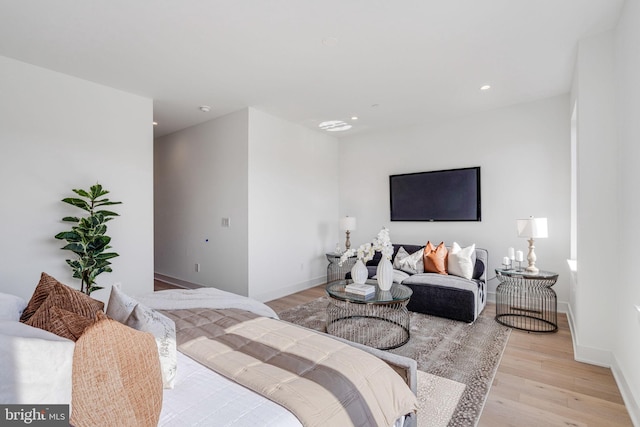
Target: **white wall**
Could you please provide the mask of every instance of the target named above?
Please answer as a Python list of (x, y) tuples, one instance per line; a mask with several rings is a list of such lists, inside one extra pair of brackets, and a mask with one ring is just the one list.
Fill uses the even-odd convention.
[[(113, 208), (122, 215), (110, 222), (108, 234), (112, 237), (113, 250), (121, 255), (113, 260), (113, 273), (104, 273), (97, 278), (98, 285), (107, 286), (120, 281), (125, 291), (133, 295), (153, 291), (152, 109), (153, 101), (0, 56), (0, 144), (2, 151), (0, 158), (0, 198), (2, 202), (0, 213), (0, 260), (0, 292), (14, 293), (25, 298), (30, 297), (43, 270), (70, 286), (80, 288), (79, 280), (73, 279), (65, 260), (74, 256), (68, 251), (61, 251), (62, 241), (54, 239), (54, 235), (71, 227), (60, 218), (70, 215), (79, 215), (81, 211), (61, 202), (62, 198), (72, 196), (71, 188), (87, 188), (98, 182), (111, 191), (110, 198), (124, 203)], [(107, 291), (98, 291), (91, 295), (101, 299), (108, 298)]]
[[(248, 110), (245, 109), (158, 139), (154, 142), (155, 210), (155, 268), (157, 273), (190, 283), (213, 287), (248, 296), (248, 174), (247, 170), (248, 142)], [(230, 218), (230, 227), (222, 228), (222, 218)], [(200, 264), (200, 271), (196, 272), (195, 263)]]
[[(277, 298), (324, 282), (326, 278), (326, 252), (334, 249), (338, 236), (338, 143), (336, 139), (249, 108), (203, 124), (157, 139), (155, 143), (156, 272), (171, 281), (186, 285), (197, 284), (214, 287), (263, 300)], [(230, 218), (231, 228), (223, 228), (220, 223), (223, 217)], [(195, 263), (201, 263), (201, 272), (195, 272)]]
[(640, 181), (640, 169), (638, 165), (640, 158), (640, 81), (640, 58), (638, 47), (640, 39), (640, 2), (636, 0), (625, 2), (616, 37), (616, 105), (619, 148), (618, 159), (618, 225), (618, 240), (614, 250), (619, 262), (616, 267), (619, 273), (617, 283), (606, 282), (613, 285), (608, 294), (612, 299), (616, 308), (611, 330), (615, 332), (614, 337), (614, 372), (625, 393), (626, 402), (635, 424), (640, 426), (640, 364), (638, 360), (640, 353), (640, 315), (634, 306), (640, 306), (640, 285), (638, 281), (638, 252), (635, 248), (640, 240), (640, 226), (637, 221), (640, 216), (640, 193), (637, 188)]
[[(357, 230), (351, 235), (354, 246), (371, 240), (382, 226), (389, 226), (392, 242), (401, 243), (425, 244), (428, 240), (450, 244), (455, 240), (465, 246), (474, 243), (489, 250), (489, 277), (495, 277), (494, 269), (499, 266), (509, 246), (527, 252), (527, 242), (516, 235), (516, 219), (531, 216), (548, 217), (550, 238), (536, 240), (537, 265), (542, 269), (558, 272), (560, 276), (555, 289), (561, 302), (568, 301), (568, 269), (565, 261), (569, 255), (570, 179), (570, 109), (567, 95), (482, 113), (437, 124), (412, 127), (382, 134), (355, 136), (341, 140), (340, 195), (340, 214), (357, 217)], [(388, 176), (394, 174), (465, 167), (481, 166), (482, 222), (390, 222)], [(489, 292), (494, 293), (498, 282), (494, 278), (489, 285)]]
[(614, 267), (617, 263), (618, 254), (617, 217), (617, 167), (618, 155), (614, 101), (614, 57), (613, 32), (609, 32), (580, 41), (578, 49), (573, 96), (577, 105), (577, 278), (570, 310), (577, 360), (610, 366), (609, 355), (613, 345), (615, 323), (613, 319), (616, 308), (611, 297), (611, 290), (618, 281), (618, 269)]
[(249, 295), (260, 300), (267, 300), (279, 297), (325, 282), (327, 265), (326, 252), (333, 251), (339, 239), (338, 222), (338, 142), (335, 138), (277, 118), (252, 108), (249, 113)]

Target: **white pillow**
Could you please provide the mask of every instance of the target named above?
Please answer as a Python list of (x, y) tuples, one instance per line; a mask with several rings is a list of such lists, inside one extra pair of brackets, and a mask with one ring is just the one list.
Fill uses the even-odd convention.
[(424, 265), (423, 256), (424, 250), (423, 248), (417, 251), (410, 255), (408, 253), (404, 248), (405, 247), (400, 247), (395, 257), (393, 265), (395, 269), (401, 270), (410, 274), (423, 273), (424, 271)]
[(177, 366), (176, 331), (174, 322), (166, 316), (152, 309), (141, 304), (136, 300), (122, 292), (118, 283), (112, 287), (106, 314), (110, 317), (137, 330), (151, 333), (155, 337), (159, 355), (164, 388), (174, 388)]
[(12, 321), (0, 320), (0, 385), (0, 404), (71, 404), (73, 354), (75, 346), (74, 342), (38, 328), (32, 327), (18, 321)]
[(23, 311), (27, 304), (25, 300), (17, 296), (9, 294), (4, 293), (0, 293), (0, 320), (5, 320), (18, 321)]
[(475, 265), (475, 244), (464, 248), (461, 248), (457, 242), (453, 242), (452, 246), (448, 254), (448, 273), (450, 274), (468, 279), (472, 278)]

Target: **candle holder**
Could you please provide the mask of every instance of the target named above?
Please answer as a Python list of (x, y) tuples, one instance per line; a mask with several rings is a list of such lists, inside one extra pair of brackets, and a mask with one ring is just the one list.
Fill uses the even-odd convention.
[(518, 264), (517, 269), (516, 271), (518, 272), (522, 272), (523, 270), (521, 266), (522, 262), (523, 261), (517, 261)]
[(504, 270), (508, 270), (512, 269), (509, 267), (511, 266), (510, 262), (505, 262), (507, 263), (503, 262), (508, 260), (505, 258), (503, 261), (502, 266), (504, 267)]

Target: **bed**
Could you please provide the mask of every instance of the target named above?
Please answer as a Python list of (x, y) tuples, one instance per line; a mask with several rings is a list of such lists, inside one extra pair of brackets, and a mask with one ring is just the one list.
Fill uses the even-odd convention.
[[(76, 425), (95, 425), (109, 416), (119, 416), (132, 425), (142, 425), (141, 418), (154, 420), (149, 425), (172, 426), (274, 426), (375, 425), (401, 427), (415, 426), (416, 364), (413, 360), (345, 341), (279, 320), (275, 312), (266, 305), (251, 299), (211, 288), (161, 291), (134, 298), (125, 295), (118, 286), (114, 286), (106, 311), (110, 318), (103, 315), (74, 342), (15, 321), (0, 322), (0, 341), (5, 344), (0, 355), (11, 368), (5, 371), (0, 403), (64, 403), (73, 401), (72, 415), (89, 413), (94, 419)], [(111, 375), (130, 359), (141, 359), (152, 372), (163, 371), (159, 384), (138, 368), (134, 368), (142, 388), (136, 389), (118, 377), (114, 385), (105, 385), (104, 377)], [(91, 406), (85, 408), (76, 397), (82, 384), (75, 379), (82, 371), (92, 378), (82, 393)], [(130, 343), (123, 347), (121, 336), (105, 337), (114, 326), (121, 334), (140, 334), (125, 339)], [(21, 357), (8, 349), (22, 347), (30, 356), (27, 363), (17, 364)], [(135, 357), (122, 355), (145, 342), (147, 347)], [(148, 407), (141, 416), (135, 405), (141, 402)], [(149, 352), (149, 348), (158, 349), (159, 359)], [(105, 330), (96, 331), (97, 324), (108, 326)], [(168, 324), (174, 325), (175, 334), (171, 336)], [(17, 375), (15, 370), (25, 370), (26, 376)], [(98, 405), (92, 396), (103, 396)], [(32, 348), (40, 348), (40, 355), (34, 355)], [(150, 388), (161, 393), (153, 398)], [(169, 351), (172, 338), (175, 351)], [(92, 347), (85, 344), (92, 336)], [(344, 383), (334, 389), (335, 383)]]

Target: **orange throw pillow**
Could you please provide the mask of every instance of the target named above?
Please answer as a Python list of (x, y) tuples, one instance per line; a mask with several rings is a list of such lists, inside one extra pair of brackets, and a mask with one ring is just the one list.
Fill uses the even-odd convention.
[(427, 272), (442, 274), (447, 276), (447, 259), (448, 251), (443, 241), (436, 247), (429, 241), (425, 247), (424, 254), (424, 271)]

